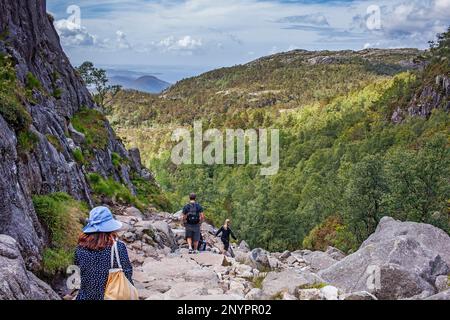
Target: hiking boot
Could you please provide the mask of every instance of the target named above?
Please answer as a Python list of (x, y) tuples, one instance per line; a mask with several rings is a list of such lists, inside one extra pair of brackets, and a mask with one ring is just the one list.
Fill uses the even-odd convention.
[(199, 254), (200, 253), (199, 250), (194, 250), (194, 254)]
[(193, 254), (195, 252), (191, 249), (190, 248), (188, 253), (190, 254)]

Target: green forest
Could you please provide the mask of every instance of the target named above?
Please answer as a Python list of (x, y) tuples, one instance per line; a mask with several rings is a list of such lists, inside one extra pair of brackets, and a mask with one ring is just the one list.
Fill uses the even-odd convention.
[[(253, 247), (262, 247), (272, 251), (292, 250), (301, 248), (324, 249), (329, 245), (351, 253), (372, 233), (383, 216), (390, 216), (396, 219), (429, 223), (450, 232), (450, 132), (448, 80), (450, 76), (450, 29), (430, 44), (430, 49), (425, 51), (410, 49), (327, 52), (310, 52), (298, 50), (259, 59), (249, 64), (215, 70), (199, 76), (181, 81), (159, 96), (132, 91), (122, 91), (115, 95), (111, 104), (105, 107), (108, 118), (129, 147), (136, 146), (141, 149), (144, 161), (152, 170), (170, 202), (172, 211), (180, 210), (190, 192), (196, 192), (209, 220), (218, 225), (229, 217), (239, 238), (244, 239)], [(261, 176), (256, 165), (174, 165), (169, 158), (174, 143), (170, 141), (171, 130), (181, 126), (189, 128), (194, 120), (203, 120), (204, 128), (280, 128), (280, 172), (272, 176)]]

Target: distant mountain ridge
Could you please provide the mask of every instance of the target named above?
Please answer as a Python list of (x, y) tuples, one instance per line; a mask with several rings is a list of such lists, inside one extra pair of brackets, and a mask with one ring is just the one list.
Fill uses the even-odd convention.
[(120, 75), (116, 75), (109, 78), (110, 82), (115, 85), (121, 85), (125, 89), (131, 89), (140, 91), (148, 93), (160, 93), (165, 90), (171, 86), (171, 84), (158, 78), (154, 76), (150, 75), (141, 76), (137, 78), (129, 76)]

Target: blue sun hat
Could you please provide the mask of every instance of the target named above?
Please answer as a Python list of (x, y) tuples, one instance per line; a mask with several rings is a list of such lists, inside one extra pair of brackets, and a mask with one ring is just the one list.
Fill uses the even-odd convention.
[(115, 220), (111, 212), (107, 207), (100, 206), (91, 210), (90, 213), (87, 225), (82, 229), (85, 234), (91, 233), (104, 232), (111, 232), (118, 231), (122, 226), (122, 222)]

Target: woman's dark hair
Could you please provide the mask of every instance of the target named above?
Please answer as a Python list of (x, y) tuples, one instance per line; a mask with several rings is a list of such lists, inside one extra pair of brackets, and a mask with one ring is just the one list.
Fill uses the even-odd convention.
[(189, 196), (189, 199), (192, 200), (196, 200), (196, 194), (195, 193), (191, 193)]
[(116, 237), (117, 239), (117, 232), (106, 233), (102, 232), (92, 233), (87, 234), (83, 233), (79, 236), (78, 243), (79, 246), (86, 249), (98, 251), (112, 246)]

